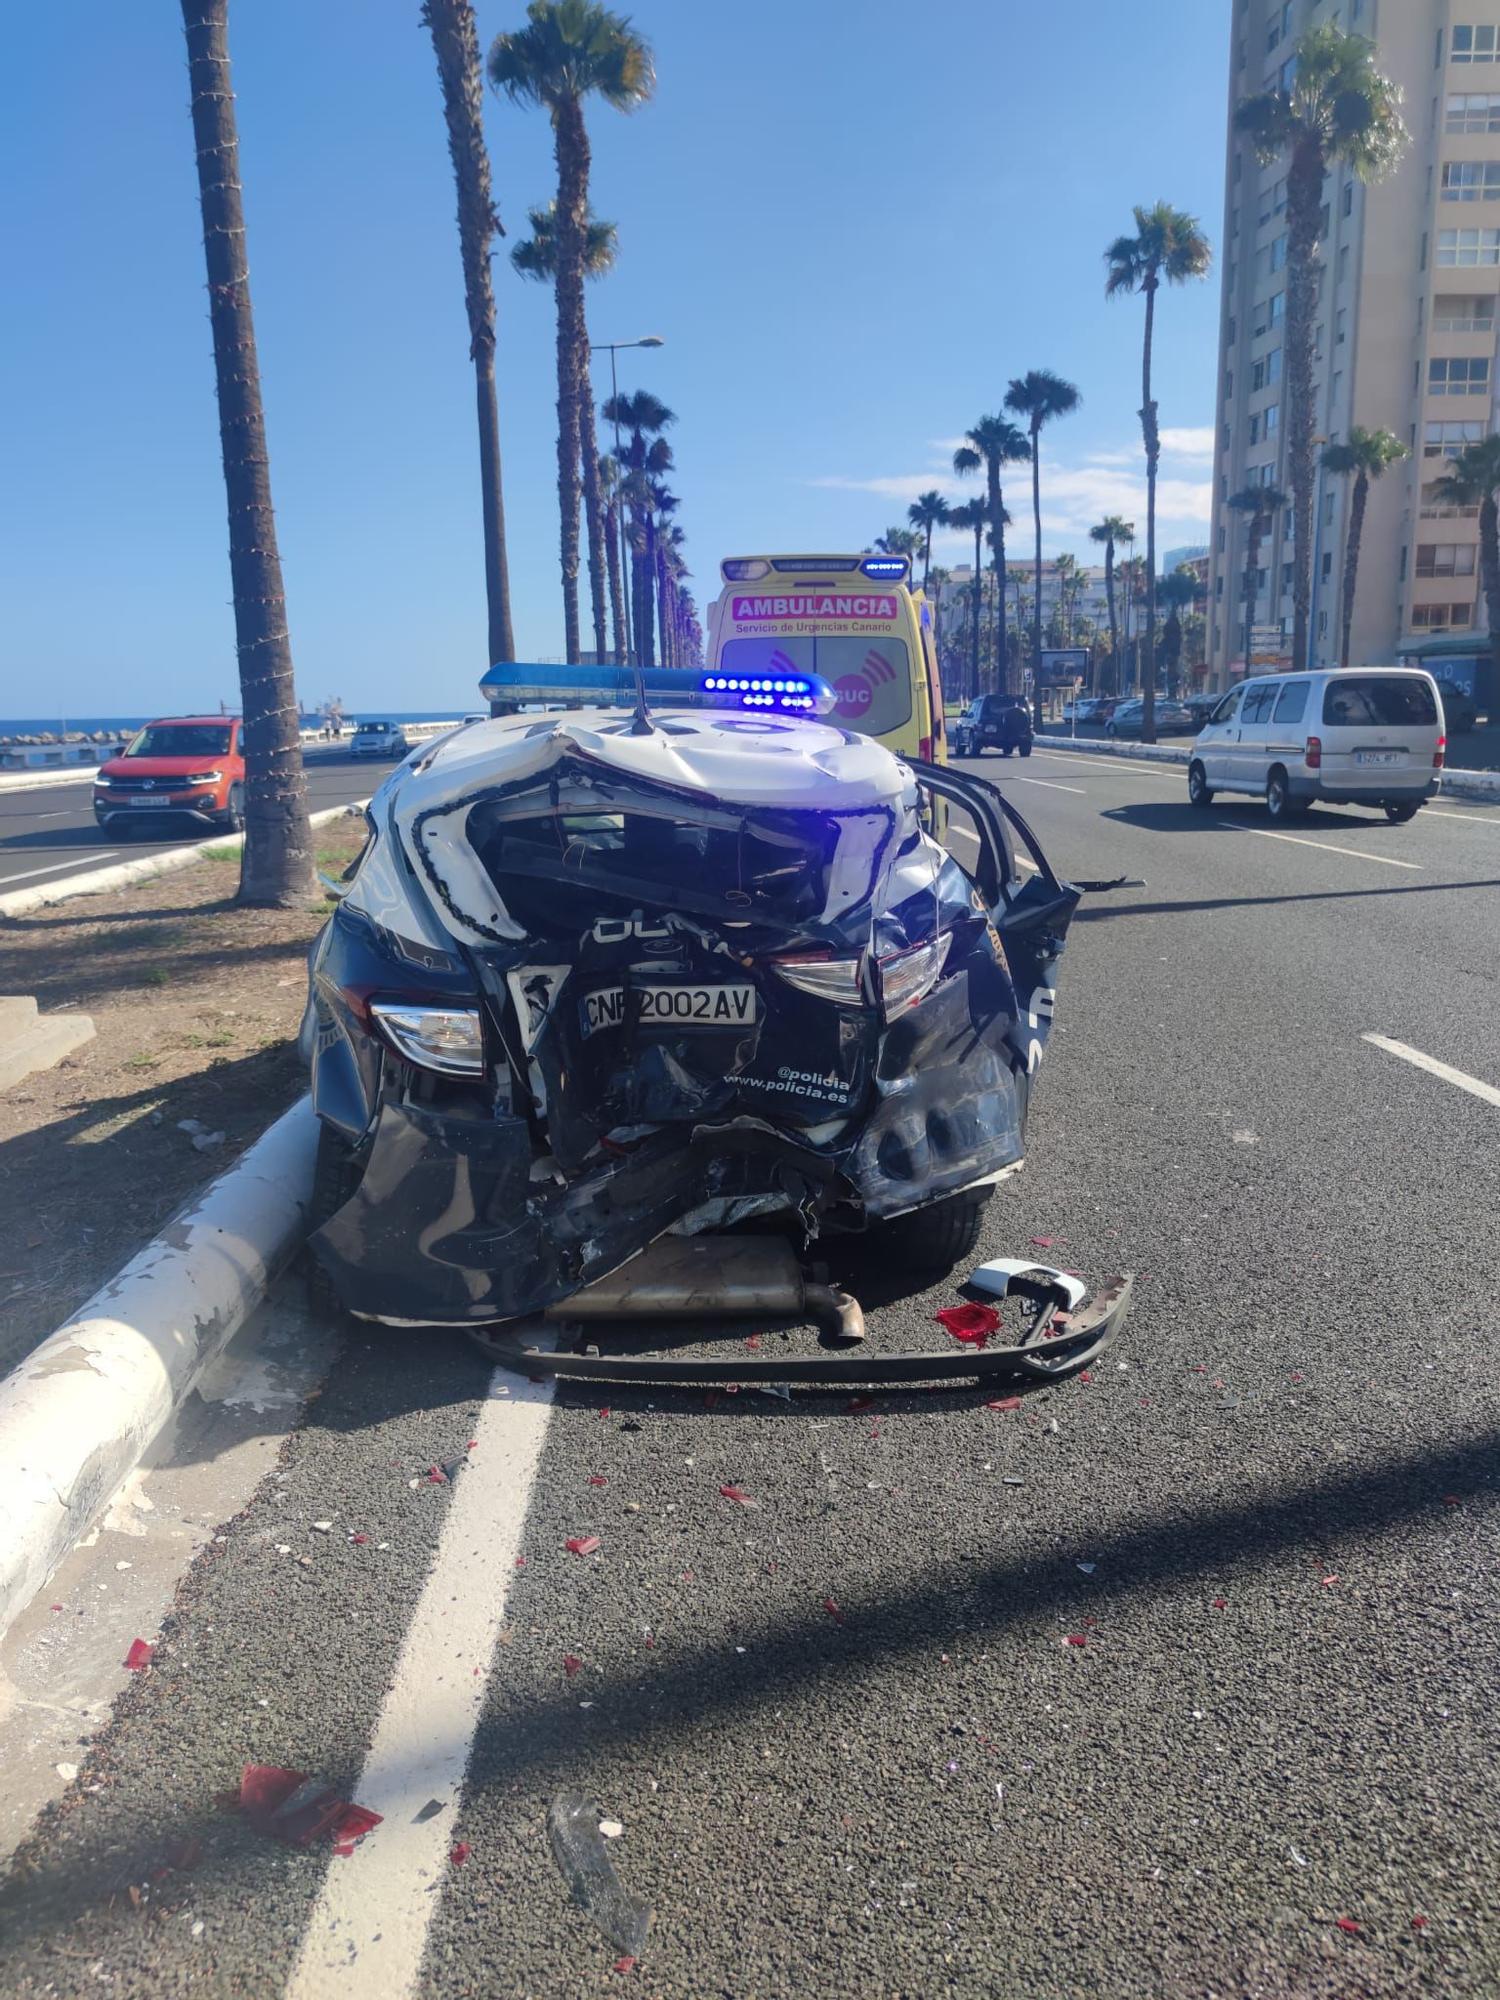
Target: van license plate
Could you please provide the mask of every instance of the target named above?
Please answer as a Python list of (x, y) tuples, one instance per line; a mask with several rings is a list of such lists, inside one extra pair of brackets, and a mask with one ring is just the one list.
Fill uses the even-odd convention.
[[(631, 988), (631, 997), (639, 1003), (638, 1020), (643, 1027), (682, 1029), (731, 1029), (751, 1027), (758, 1018), (757, 989), (748, 983), (646, 984)], [(623, 1024), (626, 1017), (626, 991), (621, 985), (597, 990), (583, 997), (580, 1006), (584, 1036)]]
[(1380, 751), (1360, 750), (1355, 752), (1355, 763), (1361, 766), (1395, 766), (1405, 761), (1402, 753), (1395, 751)]

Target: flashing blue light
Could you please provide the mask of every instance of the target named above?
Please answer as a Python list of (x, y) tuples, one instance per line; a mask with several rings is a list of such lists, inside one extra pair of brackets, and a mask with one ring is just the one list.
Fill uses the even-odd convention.
[(900, 579), (906, 576), (908, 569), (907, 559), (903, 557), (872, 556), (865, 559), (860, 565), (861, 571), (873, 579)]

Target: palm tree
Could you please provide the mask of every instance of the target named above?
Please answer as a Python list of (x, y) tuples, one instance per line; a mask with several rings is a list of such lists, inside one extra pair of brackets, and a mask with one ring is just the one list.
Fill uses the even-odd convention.
[(934, 489), (921, 493), (908, 509), (908, 519), (922, 536), (923, 577), (921, 586), (926, 594), (931, 564), (931, 547), (934, 528), (946, 524), (948, 517), (948, 505), (939, 492)]
[(1082, 580), (1076, 557), (1065, 551), (1057, 557), (1054, 564), (1054, 571), (1057, 583), (1057, 607), (1062, 646), (1071, 645), (1071, 630), (1073, 603)]
[(1042, 429), (1053, 420), (1075, 411), (1082, 401), (1077, 388), (1049, 370), (1033, 370), (1010, 383), (1005, 400), (1006, 407), (1026, 419), (1029, 427), (1035, 533), (1035, 602), (1033, 608), (1033, 703), (1035, 727), (1042, 727), (1041, 661), (1042, 643), (1042, 539), (1040, 493), (1040, 437)]
[(1003, 500), (1002, 466), (1029, 458), (1032, 452), (1021, 430), (1000, 415), (983, 416), (965, 434), (967, 442), (954, 453), (953, 470), (963, 476), (983, 468), (986, 476), (988, 521), (996, 586), (996, 676), (998, 690), (1015, 693), (1020, 683), (1012, 670), (1006, 631), (1004, 579), (1006, 567), (1004, 530), (1011, 520)]
[(245, 830), (239, 900), (249, 904), (286, 908), (303, 907), (315, 893), (315, 875), (284, 593), (269, 479), (268, 445), (261, 397), (238, 162), (237, 128), (227, 45), (227, 0), (182, 0), (213, 340), (246, 765)]
[(647, 653), (653, 621), (651, 571), (646, 521), (651, 505), (651, 481), (672, 467), (673, 453), (660, 432), (676, 421), (674, 413), (650, 391), (644, 390), (609, 398), (601, 410), (606, 421), (630, 433), (622, 451), (622, 497), (630, 512), (631, 579), (629, 616), (636, 659), (643, 664), (650, 664)]
[[(532, 234), (512, 247), (510, 261), (517, 274), (540, 281), (556, 282), (558, 263), (557, 211), (555, 201), (527, 211)], [(605, 532), (602, 488), (597, 505), (585, 514), (589, 535), (589, 561), (592, 618), (597, 662), (605, 659), (605, 567), (610, 554), (602, 544)], [(586, 216), (583, 251), (583, 273), (586, 281), (607, 274), (614, 266), (618, 250), (616, 225), (595, 217), (590, 209)], [(590, 353), (586, 343), (577, 363), (579, 397), (578, 420), (582, 453), (598, 458), (592, 395)], [(591, 485), (584, 479), (586, 501)]]
[(1435, 484), (1434, 496), (1442, 505), (1479, 508), (1480, 564), (1491, 649), (1492, 702), (1500, 688), (1500, 503), (1500, 437), (1492, 433), (1484, 439), (1466, 446)]
[(490, 242), (503, 231), (492, 196), (490, 164), (482, 126), (483, 90), (478, 38), (471, 0), (424, 0), (420, 18), (431, 34), (438, 67), (450, 153), (457, 186), (459, 235), (472, 360), (475, 367), (488, 625), (488, 664), (514, 659), (515, 650), (509, 590), (495, 368), (496, 317), (490, 258)]
[(622, 490), (623, 478), (621, 467), (612, 456), (606, 455), (600, 458), (599, 472), (601, 499), (606, 541), (606, 554), (614, 639), (614, 665), (622, 668), (628, 665), (628, 650), (624, 587), (620, 561), (619, 526), (619, 510), (623, 502)]
[(1106, 590), (1110, 638), (1111, 661), (1115, 682), (1118, 687), (1120, 676), (1119, 647), (1119, 629), (1117, 620), (1115, 559), (1117, 545), (1122, 542), (1134, 542), (1134, 526), (1116, 515), (1106, 518), (1090, 530), (1090, 540), (1105, 547)]
[(981, 498), (975, 498), (956, 506), (949, 507), (947, 524), (962, 531), (972, 532), (974, 537), (974, 555), (971, 599), (972, 607), (970, 697), (979, 694), (981, 609), (982, 601), (983, 535), (989, 518), (986, 502)]
[(1376, 181), (1395, 165), (1407, 141), (1398, 88), (1375, 67), (1375, 45), (1363, 37), (1328, 26), (1308, 30), (1295, 45), (1292, 83), (1241, 101), (1234, 120), (1263, 165), (1287, 159), (1287, 265), (1285, 350), (1288, 408), (1288, 462), (1293, 496), (1294, 666), (1307, 667), (1314, 495), (1314, 327), (1317, 314), (1325, 175), (1332, 165), (1345, 165), (1360, 181)]
[(1347, 442), (1327, 445), (1322, 455), (1323, 468), (1332, 474), (1355, 477), (1350, 514), (1343, 589), (1340, 665), (1347, 668), (1350, 663), (1352, 626), (1363, 526), (1371, 480), (1378, 480), (1390, 466), (1410, 455), (1408, 446), (1388, 429), (1370, 430), (1360, 426), (1352, 426)]
[(888, 528), (873, 540), (872, 551), (905, 557), (914, 565), (922, 547), (922, 537), (913, 530), (897, 525)]
[(531, 0), (524, 29), (495, 38), (487, 64), (491, 83), (515, 103), (546, 108), (553, 127), (558, 189), (555, 206), (560, 544), (567, 660), (576, 662), (580, 650), (577, 594), (579, 473), (589, 529), (589, 564), (595, 591), (597, 645), (603, 655), (603, 544), (591, 391), (587, 387), (588, 343), (584, 291), (590, 149), (583, 109), (584, 98), (596, 94), (615, 110), (630, 111), (650, 98), (656, 82), (650, 48), (627, 21), (592, 0)]
[(1287, 495), (1276, 487), (1251, 485), (1230, 496), (1229, 506), (1246, 516), (1247, 524), (1247, 541), (1243, 584), (1244, 614), (1244, 670), (1248, 677), (1250, 671), (1252, 640), (1262, 539), (1276, 511), (1287, 504)]
[(1160, 578), (1156, 592), (1157, 600), (1167, 608), (1167, 614), (1162, 643), (1162, 662), (1166, 672), (1166, 692), (1172, 692), (1183, 648), (1183, 631), (1180, 614), (1202, 601), (1207, 592), (1190, 566), (1183, 565)]
[(1145, 325), (1142, 354), (1142, 403), (1140, 412), (1147, 469), (1147, 543), (1146, 660), (1143, 684), (1143, 741), (1155, 741), (1156, 497), (1160, 455), (1158, 416), (1152, 385), (1152, 370), (1156, 297), (1162, 284), (1181, 285), (1206, 275), (1211, 262), (1211, 249), (1198, 219), (1161, 201), (1150, 208), (1134, 207), (1136, 235), (1117, 238), (1107, 249), (1106, 297), (1138, 292), (1145, 297)]

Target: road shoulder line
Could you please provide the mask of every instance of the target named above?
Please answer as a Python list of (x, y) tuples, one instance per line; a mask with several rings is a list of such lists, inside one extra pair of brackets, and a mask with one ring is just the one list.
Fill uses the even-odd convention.
[(1384, 1052), (1404, 1061), (1496, 1107), (1500, 1107), (1500, 1090), (1404, 1043), (1373, 1032), (1365, 1032), (1361, 1039)]

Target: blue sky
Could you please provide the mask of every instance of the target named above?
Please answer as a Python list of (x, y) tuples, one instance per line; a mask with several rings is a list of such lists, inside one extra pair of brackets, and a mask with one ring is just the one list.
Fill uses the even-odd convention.
[[(642, 0), (633, 17), (657, 52), (657, 98), (632, 118), (592, 108), (595, 209), (620, 225), (619, 267), (589, 292), (595, 339), (662, 333), (663, 350), (621, 356), (624, 386), (649, 385), (676, 410), (677, 489), (700, 601), (713, 597), (721, 555), (770, 547), (862, 547), (926, 485), (962, 494), (947, 467), (957, 437), (1028, 367), (1051, 366), (1080, 385), (1085, 407), (1047, 435), (1044, 464), (1047, 548), (1087, 554), (1086, 526), (1106, 510), (1144, 516), (1138, 433), (1140, 306), (1102, 298), (1102, 249), (1139, 203), (1165, 198), (1199, 215), (1216, 243), (1221, 223), (1227, 7), (1195, 0), (1122, 10), (1104, 0), (944, 0), (924, 10), (886, 0), (762, 0), (753, 11), (684, 0)], [(224, 511), (180, 15), (176, 5), (77, 0), (67, 8), (23, 8), (8, 22), (10, 102), (0, 139), (8, 302), (0, 334), (8, 416), (0, 516), (0, 713), (164, 711), (236, 698)], [(432, 55), (413, 0), (232, 0), (230, 26), (252, 274), (278, 519), (300, 693), (371, 710), (467, 707), (486, 660), (476, 449), (451, 180)], [(503, 453), (518, 652), (560, 655), (552, 301), (498, 263)], [(1169, 450), (1163, 466), (1161, 546), (1207, 537), (1218, 292), (1216, 279), (1169, 298), (1159, 319), (1158, 390)], [(487, 123), (498, 198), (512, 241), (554, 185), (547, 121), (490, 99)], [(521, 22), (520, 0), (481, 1), (481, 40)]]

